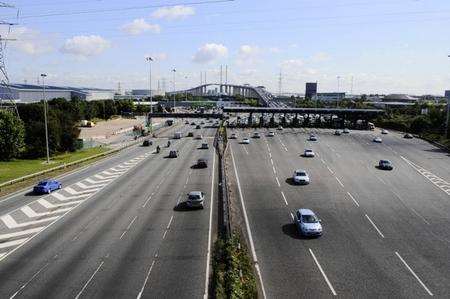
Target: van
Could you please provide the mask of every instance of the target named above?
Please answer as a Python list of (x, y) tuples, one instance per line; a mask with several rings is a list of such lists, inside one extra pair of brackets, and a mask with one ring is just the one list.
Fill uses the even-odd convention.
[(174, 139), (181, 139), (182, 135), (182, 133), (180, 132), (175, 132), (174, 135)]

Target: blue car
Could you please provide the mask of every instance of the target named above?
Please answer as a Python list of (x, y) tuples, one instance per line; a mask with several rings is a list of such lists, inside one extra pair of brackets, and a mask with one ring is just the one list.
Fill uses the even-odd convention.
[(48, 193), (48, 194), (55, 190), (60, 189), (61, 189), (62, 186), (60, 182), (55, 180), (46, 180), (39, 182), (33, 189), (34, 193), (42, 194), (44, 193)]

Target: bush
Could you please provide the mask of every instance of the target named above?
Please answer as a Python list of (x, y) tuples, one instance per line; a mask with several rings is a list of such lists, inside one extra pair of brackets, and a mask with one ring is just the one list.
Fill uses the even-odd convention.
[(13, 113), (10, 111), (4, 110), (0, 110), (0, 160), (10, 160), (14, 158), (18, 157), (24, 148), (24, 140), (25, 130), (23, 122)]

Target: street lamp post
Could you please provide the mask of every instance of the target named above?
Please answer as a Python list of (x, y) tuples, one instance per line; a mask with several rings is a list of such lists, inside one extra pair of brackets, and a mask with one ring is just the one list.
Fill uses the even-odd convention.
[[(153, 61), (152, 57), (146, 57), (146, 60), (149, 64), (149, 84), (150, 102), (150, 114), (154, 113), (153, 112), (153, 100), (152, 93), (152, 73), (151, 62)], [(154, 132), (153, 131), (152, 122), (152, 118), (147, 115), (147, 119), (146, 120), (150, 129), (150, 133)]]
[[(188, 99), (187, 92), (188, 88), (188, 84), (185, 91), (185, 100), (187, 103)], [(185, 77), (186, 81), (188, 77), (186, 75)]]
[(173, 112), (175, 112), (175, 81), (176, 69), (174, 69), (172, 70), (173, 74)]
[(45, 92), (45, 84), (44, 80), (47, 75), (46, 74), (42, 74), (40, 75), (42, 78), (43, 93), (44, 107), (44, 113), (45, 131), (46, 146), (47, 164), (49, 164), (50, 163), (49, 152), (48, 130), (47, 117), (47, 104)]
[[(449, 123), (450, 123), (450, 95), (448, 95), (447, 100), (447, 111), (446, 126), (445, 137), (448, 139), (450, 139)], [(450, 55), (448, 55), (448, 58), (450, 58)]]

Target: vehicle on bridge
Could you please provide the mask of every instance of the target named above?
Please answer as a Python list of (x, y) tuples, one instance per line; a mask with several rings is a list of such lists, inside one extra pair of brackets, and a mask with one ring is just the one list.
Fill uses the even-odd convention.
[(295, 170), (293, 176), (293, 182), (296, 184), (302, 185), (306, 185), (310, 183), (310, 179), (306, 171), (298, 169), (299, 170)]
[(243, 138), (241, 143), (244, 144), (250, 144), (250, 139), (248, 138)]
[(254, 132), (253, 134), (253, 138), (255, 138), (259, 139), (260, 137), (260, 136), (259, 132)]
[(378, 166), (379, 169), (384, 170), (393, 170), (393, 166), (389, 160), (380, 160)]
[(188, 193), (188, 197), (186, 203), (188, 207), (193, 208), (199, 208), (203, 209), (204, 207), (204, 202), (205, 196), (203, 192), (199, 191), (190, 191), (192, 192)]
[(323, 233), (323, 229), (321, 224), (321, 220), (317, 217), (313, 211), (309, 209), (302, 209), (297, 210), (295, 216), (294, 220), (300, 234), (304, 236), (321, 236)]
[(270, 131), (267, 136), (270, 137), (274, 137), (275, 135), (276, 134), (272, 131)]
[(41, 181), (33, 188), (33, 192), (37, 194), (43, 194), (45, 193), (50, 194), (52, 191), (57, 190), (62, 188), (62, 185), (59, 181), (55, 180), (48, 179), (46, 180)]
[(303, 155), (305, 157), (315, 157), (315, 152), (314, 154), (313, 150), (309, 149), (305, 149)]
[(382, 143), (382, 141), (381, 137), (378, 136), (374, 138), (373, 141), (373, 142), (378, 143)]

